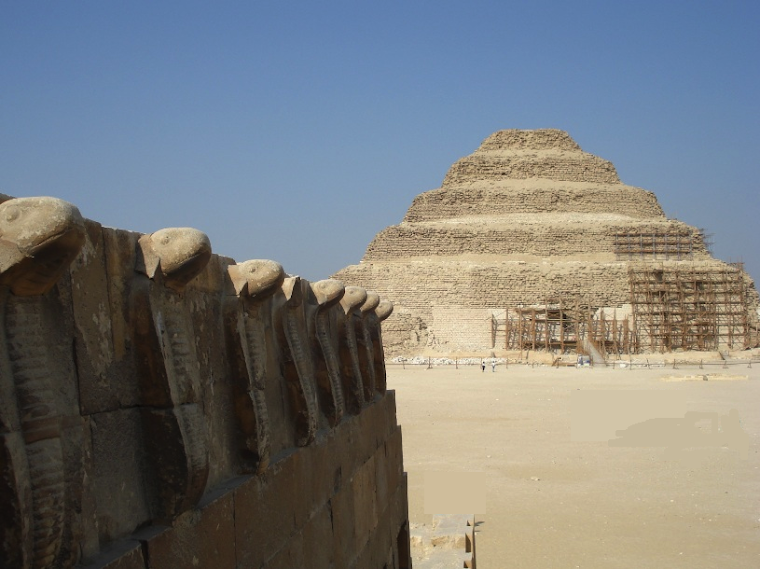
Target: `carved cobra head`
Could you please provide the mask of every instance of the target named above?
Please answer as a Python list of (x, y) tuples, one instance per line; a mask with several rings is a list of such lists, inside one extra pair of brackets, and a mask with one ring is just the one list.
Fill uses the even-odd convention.
[(376, 292), (372, 291), (367, 291), (366, 301), (361, 305), (360, 310), (362, 314), (373, 312), (380, 302), (380, 297)]
[(143, 270), (151, 280), (160, 269), (165, 285), (176, 290), (181, 290), (194, 278), (203, 271), (211, 256), (211, 246), (208, 236), (199, 230), (191, 228), (165, 228), (148, 235), (142, 236), (139, 240), (139, 247), (142, 253), (142, 260), (145, 266), (137, 266), (138, 270)]
[(385, 300), (381, 300), (375, 310), (375, 312), (379, 320), (383, 321), (389, 317), (393, 311), (393, 305), (391, 301)]
[(361, 307), (367, 299), (367, 293), (364, 288), (357, 286), (349, 286), (345, 288), (345, 293), (340, 302), (345, 314), (348, 315), (355, 309)]
[(283, 267), (278, 263), (272, 260), (254, 259), (236, 265), (232, 265), (227, 269), (238, 295), (247, 295), (258, 300), (268, 297), (282, 285), (285, 275)]
[(59, 199), (50, 197), (13, 198), (0, 204), (0, 282), (7, 285), (14, 294), (27, 296), (43, 294), (51, 289), (78, 254), (85, 242), (85, 232), (84, 221), (78, 209), (74, 205)]
[(301, 278), (298, 276), (294, 276), (286, 275), (283, 280), (280, 288), (284, 295), (285, 303), (291, 308), (296, 307), (301, 305), (303, 299), (303, 295), (301, 285)]
[(311, 289), (319, 305), (324, 307), (328, 307), (339, 301), (345, 295), (345, 287), (342, 281), (334, 279), (325, 279), (314, 283), (310, 283)]

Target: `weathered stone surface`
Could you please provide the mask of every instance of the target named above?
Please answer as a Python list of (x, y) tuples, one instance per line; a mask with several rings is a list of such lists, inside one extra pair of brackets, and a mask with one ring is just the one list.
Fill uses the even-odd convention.
[(138, 368), (145, 441), (154, 482), (150, 485), (153, 496), (152, 512), (156, 519), (169, 520), (198, 503), (205, 489), (209, 471), (206, 419), (202, 410), (200, 366), (195, 347), (195, 331), (182, 293), (188, 282), (204, 270), (212, 252), (208, 239), (202, 232), (188, 228), (167, 228), (140, 239), (136, 270), (148, 278), (137, 278), (132, 294), (132, 313), (135, 343), (138, 347)]
[(245, 296), (262, 299), (274, 293), (277, 286), (281, 286), (285, 276), (284, 268), (276, 261), (266, 260), (251, 260), (238, 264), (229, 266), (228, 271), (236, 292), (238, 296)]
[[(198, 230), (172, 227), (147, 235), (105, 228), (81, 217), (73, 206), (48, 198), (18, 200), (0, 195), (0, 522), (0, 566), (11, 569), (33, 567), (59, 569), (75, 567), (132, 569), (188, 567), (280, 567), (381, 565), (399, 556), (388, 535), (407, 521), (396, 505), (398, 489), (389, 487), (387, 441), (396, 425), (393, 395), (378, 387), (365, 392), (361, 375), (378, 378), (379, 322), (391, 309), (376, 296), (354, 286), (346, 301), (343, 283), (331, 279), (314, 283), (286, 274), (278, 262), (257, 260), (240, 263), (212, 254), (208, 238)], [(336, 527), (333, 512), (342, 503), (342, 530)], [(363, 346), (361, 362), (356, 334)]]
[(381, 322), (389, 317), (393, 310), (393, 305), (388, 301), (380, 301), (378, 295), (378, 303), (371, 309), (364, 309), (368, 304), (363, 305), (362, 318), (365, 332), (366, 342), (369, 348), (370, 365), (372, 369), (372, 375), (375, 391), (380, 394), (385, 393), (386, 387), (385, 355), (383, 347), (382, 338)]
[[(305, 566), (328, 568), (334, 567), (334, 551), (332, 547), (334, 535), (329, 502), (309, 521), (303, 530), (302, 535), (304, 560), (306, 561)], [(297, 565), (292, 565), (288, 567), (294, 567)]]
[[(59, 312), (60, 296), (50, 292), (79, 252), (85, 240), (84, 222), (75, 206), (53, 198), (9, 199), (0, 204), (0, 402), (0, 509), (3, 515), (0, 524), (0, 565), (11, 567), (18, 566), (51, 567), (60, 562), (75, 563), (79, 552), (70, 542), (80, 533), (81, 524), (71, 510), (81, 501), (81, 451), (69, 446), (64, 456), (62, 421), (66, 421), (72, 438), (81, 437), (80, 417), (69, 419), (69, 413), (76, 412), (71, 402), (74, 396), (71, 351), (61, 347), (62, 335), (70, 321)], [(73, 477), (68, 496), (64, 482), (67, 474)]]
[(159, 272), (162, 276), (164, 284), (170, 288), (181, 290), (204, 269), (211, 256), (211, 246), (208, 238), (204, 233), (192, 228), (164, 228), (150, 235), (146, 235), (140, 238), (139, 243), (142, 256), (137, 270), (144, 271), (149, 278), (154, 279)]
[[(394, 313), (383, 324), (384, 345), (387, 355), (418, 355), (424, 350), (445, 353), (488, 353), (497, 346), (491, 333), (491, 319), (511, 307), (541, 305), (557, 299), (592, 306), (595, 314), (631, 311), (632, 294), (627, 271), (633, 262), (662, 262), (669, 271), (690, 262), (714, 271), (726, 270), (727, 265), (711, 257), (700, 230), (679, 221), (666, 218), (653, 193), (621, 183), (612, 163), (584, 152), (564, 131), (547, 129), (534, 131), (504, 130), (489, 136), (474, 153), (454, 163), (439, 188), (417, 195), (401, 223), (382, 230), (370, 243), (361, 262), (338, 272), (335, 277), (350, 285), (375, 290), (395, 305)], [(759, 299), (750, 278), (746, 274), (747, 317), (755, 322)], [(653, 241), (679, 243), (670, 257), (649, 244)]]
[(237, 294), (226, 299), (225, 306), (225, 327), (227, 351), (232, 371), (234, 407), (240, 439), (239, 444), (241, 463), (247, 473), (261, 471), (267, 467), (270, 455), (270, 423), (267, 411), (265, 391), (268, 373), (267, 366), (267, 352), (272, 349), (272, 340), (266, 329), (271, 328), (268, 311), (262, 309), (263, 302), (272, 295), (283, 282), (284, 271), (279, 263), (266, 260), (253, 260), (237, 265), (229, 265), (228, 270)]
[(354, 506), (356, 497), (348, 488), (344, 488), (335, 495), (331, 500), (333, 530), (335, 539), (334, 544), (334, 555), (337, 568), (343, 568), (352, 567), (354, 559), (359, 552), (357, 548), (357, 539), (354, 520)]
[(304, 305), (303, 290), (299, 276), (285, 278), (280, 288), (273, 297), (273, 320), (277, 343), (280, 368), (283, 374), (289, 395), (291, 411), (295, 427), (297, 446), (307, 446), (315, 437), (318, 420), (318, 408), (314, 364), (310, 351), (311, 347), (306, 335), (306, 317)]
[(112, 543), (108, 550), (82, 565), (82, 569), (147, 569), (146, 561), (144, 557), (142, 544), (135, 539)]
[(78, 254), (85, 240), (84, 222), (77, 208), (71, 204), (55, 198), (45, 197), (11, 199), (0, 204), (0, 284), (6, 284), (15, 295), (40, 295), (50, 290)]
[(470, 514), (434, 514), (431, 526), (420, 526), (412, 529), (411, 543), (413, 547), (416, 567), (432, 569), (439, 567), (475, 567), (475, 525), (474, 516)]
[(345, 287), (345, 292), (338, 306), (331, 312), (339, 340), (344, 393), (348, 412), (355, 414), (359, 412), (366, 401), (361, 359), (363, 354), (359, 350), (357, 334), (357, 325), (362, 330), (361, 324), (360, 307), (366, 302), (367, 294), (364, 288), (353, 286)]
[(98, 542), (106, 543), (129, 534), (137, 527), (152, 518), (149, 509), (149, 495), (145, 487), (145, 475), (148, 465), (146, 461), (142, 418), (139, 407), (88, 416), (88, 423), (92, 445), (88, 474), (90, 489), (89, 495), (94, 501), (97, 537)]
[(174, 521), (171, 528), (145, 540), (150, 569), (193, 569), (199, 567), (205, 567), (223, 569), (236, 569), (235, 542), (229, 537), (234, 536), (235, 524), (233, 492), (226, 492), (217, 498), (199, 506), (197, 510), (185, 512)]
[(32, 525), (30, 504), (32, 500), (30, 481), (24, 443), (20, 431), (0, 435), (0, 503), (0, 560), (3, 566), (14, 567), (28, 566), (30, 562), (30, 553), (33, 547)]
[(113, 348), (110, 311), (102, 227), (98, 224), (88, 221), (86, 225), (86, 239), (81, 253), (72, 263), (71, 272), (74, 285), (72, 289), (73, 304), (78, 308), (74, 314), (77, 338), (76, 360), (79, 378), (85, 389), (80, 391), (83, 401), (83, 406), (90, 412), (101, 412), (118, 408), (121, 399), (129, 399), (121, 393), (118, 385), (113, 385), (109, 380), (109, 369), (113, 363)]
[(308, 566), (304, 554), (304, 545), (302, 536), (300, 534), (294, 539), (290, 540), (285, 548), (281, 550), (270, 560), (266, 564), (266, 569), (289, 569), (295, 567), (304, 567)]
[(314, 371), (321, 408), (330, 426), (336, 425), (341, 419), (345, 412), (339, 355), (339, 343), (337, 334), (329, 315), (330, 309), (340, 301), (345, 293), (345, 288), (342, 282), (331, 279), (311, 283), (304, 291), (306, 319), (314, 362)]

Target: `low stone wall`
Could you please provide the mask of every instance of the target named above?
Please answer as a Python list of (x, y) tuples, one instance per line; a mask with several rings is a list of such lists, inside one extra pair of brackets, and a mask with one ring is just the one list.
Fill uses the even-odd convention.
[(411, 527), (411, 539), (412, 555), (416, 569), (448, 569), (461, 568), (476, 569), (475, 526), (475, 516), (470, 514), (434, 514), (431, 527), (420, 525)]
[(259, 567), (288, 569), (304, 567), (354, 567), (358, 568), (409, 567), (403, 556), (408, 555), (406, 476), (401, 470), (401, 432), (395, 421), (395, 398), (391, 392), (358, 415), (347, 418), (337, 427), (317, 437), (314, 443), (281, 456), (259, 476), (242, 476), (226, 481), (207, 493), (198, 506), (181, 514), (169, 525), (153, 524), (109, 545), (106, 551), (85, 567), (92, 568), (236, 568)]
[(391, 314), (392, 306), (371, 292), (330, 280), (314, 283), (286, 274), (279, 264), (261, 259), (242, 263), (212, 254), (207, 236), (187, 227), (163, 229), (147, 235), (112, 229), (82, 218), (72, 205), (50, 198), (0, 198), (0, 567), (222, 568), (275, 567), (409, 567), (406, 486), (393, 392), (386, 392), (380, 322)]

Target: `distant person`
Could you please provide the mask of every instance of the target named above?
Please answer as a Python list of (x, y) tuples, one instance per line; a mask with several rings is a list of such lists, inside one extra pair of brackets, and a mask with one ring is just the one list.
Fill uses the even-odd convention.
[(484, 372), (486, 367), (485, 361), (484, 363), (482, 360), (481, 364), (482, 372)]
[(494, 360), (491, 362), (492, 372), (495, 372), (496, 365), (496, 361)]

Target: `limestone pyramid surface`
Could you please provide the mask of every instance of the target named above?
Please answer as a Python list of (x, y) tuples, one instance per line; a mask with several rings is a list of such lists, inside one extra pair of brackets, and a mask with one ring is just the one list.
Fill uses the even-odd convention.
[[(712, 258), (699, 229), (666, 217), (653, 192), (621, 183), (613, 163), (583, 151), (565, 131), (552, 129), (499, 131), (488, 137), (474, 153), (457, 161), (447, 173), (440, 188), (417, 195), (401, 223), (384, 229), (373, 239), (360, 263), (344, 268), (334, 277), (377, 291), (395, 303), (394, 313), (384, 324), (383, 331), (387, 354), (450, 353), (489, 353), (493, 348), (510, 347), (509, 319), (530, 306), (581, 306), (591, 319), (614, 315), (616, 323), (631, 314), (630, 334), (642, 340), (626, 344), (637, 351), (651, 348), (718, 348), (718, 344), (730, 342), (733, 349), (751, 343), (756, 324), (757, 293), (751, 280), (741, 269)], [(705, 317), (698, 305), (719, 300), (723, 285), (709, 284), (710, 296), (702, 299), (705, 282), (730, 281), (731, 308), (718, 308), (713, 328), (729, 317), (731, 328), (711, 334), (694, 322)], [(674, 284), (667, 291), (692, 287), (695, 293), (670, 302), (668, 309), (679, 313), (662, 321), (650, 297), (662, 270)], [(673, 319), (680, 321), (675, 346), (669, 334)], [(563, 317), (579, 321), (580, 315), (569, 312)], [(548, 328), (545, 335), (547, 349), (551, 334)]]

